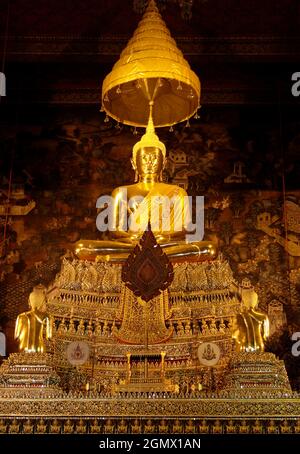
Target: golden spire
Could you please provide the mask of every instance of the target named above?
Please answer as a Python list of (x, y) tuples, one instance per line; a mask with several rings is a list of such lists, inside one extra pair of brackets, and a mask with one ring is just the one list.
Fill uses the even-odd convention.
[(200, 82), (197, 76), (192, 70), (180, 51), (160, 15), (154, 0), (150, 0), (144, 15), (132, 37), (111, 71), (105, 78), (102, 88), (102, 106), (106, 113), (117, 121), (134, 126), (147, 127), (149, 115), (149, 103), (153, 100), (153, 124), (157, 127), (169, 126), (188, 119), (197, 111), (200, 99)]
[(140, 141), (135, 144), (133, 148), (133, 159), (135, 162), (137, 151), (143, 148), (152, 147), (158, 148), (162, 151), (164, 158), (166, 155), (166, 150), (165, 145), (161, 142), (160, 142), (158, 137), (155, 133), (155, 130), (152, 116), (153, 102), (154, 101), (150, 101), (150, 111), (146, 132), (142, 137)]

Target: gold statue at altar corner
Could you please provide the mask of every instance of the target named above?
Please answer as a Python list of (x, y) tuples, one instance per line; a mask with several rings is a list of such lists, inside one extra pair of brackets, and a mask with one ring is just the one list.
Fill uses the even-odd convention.
[[(165, 145), (159, 139), (155, 133), (151, 112), (152, 108), (150, 103), (150, 115), (147, 129), (141, 140), (134, 145), (131, 162), (136, 174), (137, 183), (117, 188), (112, 192), (113, 206), (113, 228), (110, 234), (110, 240), (81, 240), (76, 243), (76, 254), (81, 259), (103, 261), (125, 261), (128, 256), (142, 236), (149, 222), (157, 241), (169, 258), (178, 259), (188, 257), (192, 259), (211, 259), (216, 257), (216, 247), (209, 241), (186, 242), (186, 234), (191, 233), (186, 229), (191, 221), (191, 214), (186, 191), (179, 186), (162, 182), (161, 176), (166, 160), (166, 152)], [(135, 229), (124, 230), (123, 225), (127, 225), (127, 220), (123, 217), (133, 215), (136, 220)], [(166, 206), (169, 212), (164, 211), (164, 206), (153, 209), (153, 200), (159, 200), (163, 196), (168, 202)], [(124, 202), (124, 192), (128, 200), (134, 200), (134, 204), (124, 212), (120, 205)], [(164, 216), (169, 214), (170, 218), (167, 230), (164, 230)], [(181, 231), (177, 228), (181, 225)]]
[(46, 298), (45, 287), (41, 285), (37, 285), (29, 295), (29, 302), (30, 310), (18, 315), (15, 326), (15, 338), (19, 343), (19, 351), (31, 353), (39, 352), (43, 353), (45, 351), (44, 340), (44, 336), (49, 340), (52, 336), (50, 320), (46, 312)]
[(233, 338), (236, 340), (237, 346), (237, 350), (241, 352), (264, 352), (264, 342), (269, 336), (269, 320), (266, 314), (257, 310), (258, 300), (258, 295), (255, 291), (249, 279), (243, 279), (240, 291), (242, 307), (240, 312), (237, 316), (236, 321), (236, 329), (233, 334)]

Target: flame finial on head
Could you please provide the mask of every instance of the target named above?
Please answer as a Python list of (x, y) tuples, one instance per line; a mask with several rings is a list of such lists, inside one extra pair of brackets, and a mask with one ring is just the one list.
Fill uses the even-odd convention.
[(154, 102), (150, 100), (149, 105), (150, 107), (148, 123), (147, 125), (146, 132), (142, 137), (140, 141), (135, 144), (133, 148), (133, 158), (134, 162), (136, 159), (136, 155), (139, 150), (143, 148), (147, 148), (151, 147), (160, 149), (164, 157), (166, 156), (166, 148), (164, 144), (160, 141), (158, 137), (155, 133), (155, 131), (152, 114), (153, 106)]

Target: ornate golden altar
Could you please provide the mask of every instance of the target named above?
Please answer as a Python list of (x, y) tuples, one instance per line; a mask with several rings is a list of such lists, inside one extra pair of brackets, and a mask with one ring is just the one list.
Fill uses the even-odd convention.
[[(47, 307), (53, 330), (53, 338), (48, 343), (48, 355), (51, 359), (51, 371), (63, 378), (72, 367), (67, 358), (68, 344), (85, 341), (89, 346), (90, 357), (82, 366), (76, 366), (76, 370), (84, 375), (86, 382), (84, 386), (63, 391), (54, 378), (43, 385), (26, 383), (17, 385), (11, 382), (11, 376), (15, 377), (16, 357), (9, 358), (1, 368), (0, 413), (0, 431), (12, 433), (211, 433), (267, 433), (275, 427), (277, 432), (294, 433), (300, 430), (300, 397), (290, 390), (283, 363), (269, 353), (236, 353), (232, 337), (236, 317), (241, 305), (230, 267), (225, 260), (219, 258), (211, 262), (174, 264), (174, 280), (170, 287), (152, 301), (152, 337), (148, 336), (148, 346), (145, 353), (144, 308), (121, 281), (121, 266), (116, 264), (64, 260), (60, 272), (49, 289)], [(22, 353), (23, 361), (35, 363), (28, 358), (33, 355)], [(148, 354), (147, 375), (143, 375), (145, 359)], [(23, 365), (23, 371), (28, 378), (33, 374)], [(209, 345), (209, 349), (198, 348)]]

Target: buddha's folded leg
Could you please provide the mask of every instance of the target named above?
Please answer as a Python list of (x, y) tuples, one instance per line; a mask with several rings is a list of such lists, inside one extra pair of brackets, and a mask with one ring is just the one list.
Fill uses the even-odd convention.
[(186, 243), (184, 242), (169, 246), (164, 248), (165, 253), (170, 257), (178, 257), (180, 258), (189, 257), (205, 259), (211, 259), (216, 257), (217, 253), (216, 249), (212, 243), (204, 241), (199, 243)]
[[(108, 261), (108, 257), (116, 257), (120, 255), (126, 257), (134, 247), (133, 243), (128, 243), (117, 241), (112, 241), (82, 240), (77, 243), (75, 252), (79, 259), (84, 260), (95, 260)], [(103, 259), (101, 260), (101, 256)]]

